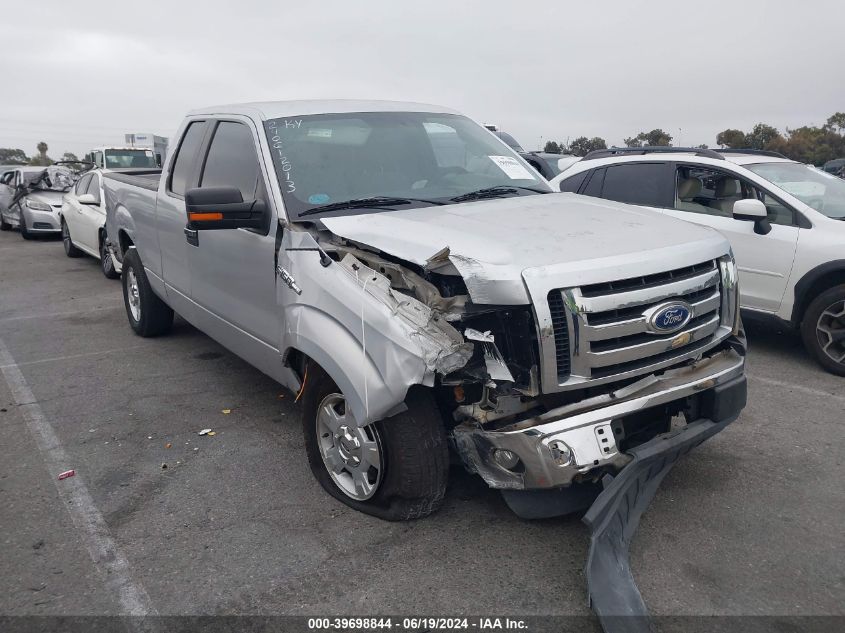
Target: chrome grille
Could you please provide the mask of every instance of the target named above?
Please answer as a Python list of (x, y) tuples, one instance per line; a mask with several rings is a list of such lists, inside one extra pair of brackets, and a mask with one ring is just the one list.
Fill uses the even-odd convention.
[[(549, 292), (549, 304), (554, 329), (559, 382), (564, 382), (571, 376), (589, 380), (617, 376), (627, 376), (694, 355), (696, 351), (707, 347), (716, 337), (721, 324), (722, 299), (720, 270), (717, 261), (710, 261), (662, 273)], [(661, 304), (673, 300), (683, 300), (691, 306), (691, 319), (682, 329), (669, 333), (657, 333), (649, 328), (645, 312)], [(567, 358), (564, 364), (561, 360), (563, 342)], [(560, 372), (562, 364), (567, 368), (565, 375)]]

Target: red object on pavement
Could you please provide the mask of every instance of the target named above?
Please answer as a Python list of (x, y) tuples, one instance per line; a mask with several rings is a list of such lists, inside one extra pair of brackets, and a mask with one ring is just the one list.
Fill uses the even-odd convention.
[(58, 480), (62, 480), (67, 478), (72, 477), (75, 475), (75, 470), (69, 470), (64, 472), (63, 472), (58, 475)]

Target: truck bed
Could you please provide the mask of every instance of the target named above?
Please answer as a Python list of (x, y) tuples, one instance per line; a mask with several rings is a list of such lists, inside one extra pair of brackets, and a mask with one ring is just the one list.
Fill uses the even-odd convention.
[(104, 177), (146, 189), (152, 191), (157, 191), (162, 172), (161, 168), (152, 169), (144, 168), (126, 169), (113, 170), (105, 173)]

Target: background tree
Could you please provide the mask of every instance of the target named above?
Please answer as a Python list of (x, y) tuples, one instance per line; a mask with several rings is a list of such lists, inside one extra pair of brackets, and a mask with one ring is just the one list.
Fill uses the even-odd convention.
[(649, 132), (640, 132), (637, 136), (624, 139), (623, 141), (627, 147), (660, 146), (671, 146), (672, 136), (661, 129), (657, 128)]
[(765, 150), (767, 146), (781, 137), (780, 132), (772, 126), (762, 123), (757, 123), (750, 133), (746, 135), (745, 139), (747, 148), (761, 150)]
[(819, 166), (834, 158), (845, 157), (845, 113), (838, 112), (830, 116), (822, 127), (804, 126), (793, 129), (787, 128), (783, 134), (772, 126), (760, 122), (747, 134), (735, 129), (724, 130), (717, 137), (717, 143), (723, 147), (757, 149), (778, 152), (794, 160)]
[(578, 156), (584, 156), (592, 151), (607, 148), (606, 141), (600, 137), (594, 137), (590, 139), (585, 136), (576, 138), (572, 141), (567, 149), (569, 153)]
[(25, 165), (29, 163), (30, 159), (23, 150), (10, 148), (0, 148), (0, 165)]
[(66, 152), (62, 155), (61, 160), (64, 161), (78, 161), (79, 159), (74, 153), (70, 152)]
[(559, 154), (562, 153), (562, 149), (561, 144), (551, 140), (546, 142), (543, 151), (549, 153)]
[(51, 165), (53, 161), (47, 156), (48, 146), (44, 141), (38, 143), (37, 147), (38, 155), (31, 158), (30, 163), (31, 165), (42, 166), (47, 166)]
[(741, 148), (747, 145), (745, 132), (735, 129), (726, 129), (718, 134), (716, 140), (717, 145), (723, 148)]
[(845, 130), (845, 112), (837, 112), (829, 117), (824, 127), (830, 131), (841, 135)]

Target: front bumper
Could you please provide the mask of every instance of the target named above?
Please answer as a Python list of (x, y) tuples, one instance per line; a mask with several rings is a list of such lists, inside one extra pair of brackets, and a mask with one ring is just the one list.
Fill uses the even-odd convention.
[[(468, 470), (479, 474), (490, 487), (509, 490), (537, 490), (570, 486), (576, 478), (587, 479), (592, 471), (619, 471), (633, 459), (631, 455), (620, 450), (616, 442), (618, 421), (626, 416), (652, 408), (682, 400), (697, 399), (698, 418), (718, 423), (737, 416), (745, 404), (744, 351), (742, 341), (736, 338), (737, 344), (711, 353), (690, 365), (668, 370), (659, 375), (651, 375), (611, 393), (561, 407), (497, 430), (489, 430), (467, 421), (452, 430), (456, 446)], [(519, 458), (517, 466), (510, 471), (493, 458), (497, 450), (508, 450)]]
[(28, 233), (57, 233), (61, 231), (61, 226), (59, 213), (55, 210), (51, 211), (45, 211), (32, 209), (24, 206), (21, 211)]

